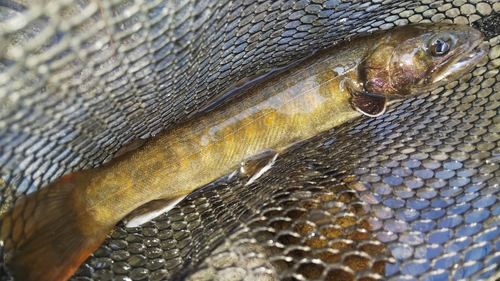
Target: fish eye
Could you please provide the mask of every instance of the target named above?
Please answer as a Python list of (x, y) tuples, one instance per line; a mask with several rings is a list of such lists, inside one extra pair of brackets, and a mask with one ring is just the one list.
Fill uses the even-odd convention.
[(452, 44), (452, 40), (449, 36), (441, 35), (442, 36), (437, 36), (431, 39), (430, 43), (428, 47), (428, 50), (432, 56), (442, 56), (446, 54), (450, 51)]

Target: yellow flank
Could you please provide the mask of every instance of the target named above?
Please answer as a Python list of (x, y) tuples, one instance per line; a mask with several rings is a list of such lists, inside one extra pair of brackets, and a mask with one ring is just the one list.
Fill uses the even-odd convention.
[[(183, 195), (236, 169), (243, 159), (266, 149), (279, 149), (297, 141), (305, 139), (360, 115), (349, 104), (350, 95), (348, 91), (340, 87), (340, 82), (349, 75), (337, 76), (327, 68), (323, 71), (315, 65), (328, 65), (324, 59), (312, 61), (308, 71), (296, 70), (284, 77), (279, 76), (269, 80), (270, 86), (257, 87), (243, 99), (190, 122), (156, 138), (137, 151), (127, 154), (106, 166), (93, 170), (93, 184), (87, 188), (87, 210), (94, 210), (94, 219), (101, 222), (116, 221), (134, 209), (149, 201)], [(278, 92), (271, 92), (274, 83), (284, 81), (287, 87)], [(119, 201), (115, 196), (117, 192), (113, 186), (120, 186), (128, 192), (121, 191)], [(189, 123), (196, 123), (200, 129), (193, 131)], [(116, 208), (117, 201), (125, 208)], [(262, 96), (256, 92), (268, 93)], [(355, 74), (352, 70), (351, 76), (355, 78)], [(158, 163), (159, 169), (153, 167)], [(116, 172), (110, 174), (111, 169)]]

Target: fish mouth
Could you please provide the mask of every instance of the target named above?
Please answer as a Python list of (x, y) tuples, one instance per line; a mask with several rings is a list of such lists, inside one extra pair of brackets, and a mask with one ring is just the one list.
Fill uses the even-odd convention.
[(471, 68), (476, 65), (478, 64), (479, 60), (481, 60), (487, 54), (489, 50), (489, 45), (488, 47), (487, 43), (478, 42), (467, 54), (462, 56), (456, 61), (452, 63), (448, 69), (448, 71), (453, 72), (466, 68)]
[(442, 82), (452, 81), (457, 78), (459, 74), (469, 70), (478, 64), (480, 60), (484, 58), (487, 54), (489, 50), (489, 45), (483, 41), (482, 36), (476, 40), (467, 48), (458, 48), (455, 56), (451, 56), (449, 60), (447, 60), (441, 64), (448, 64), (448, 66), (438, 75), (434, 78), (434, 81), (444, 81)]

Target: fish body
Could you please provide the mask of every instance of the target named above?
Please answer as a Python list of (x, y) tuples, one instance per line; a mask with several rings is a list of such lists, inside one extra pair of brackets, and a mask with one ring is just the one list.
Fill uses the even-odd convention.
[(83, 261), (99, 246), (116, 223), (133, 211), (155, 200), (166, 200), (174, 204), (191, 192), (237, 169), (245, 159), (271, 150), (279, 151), (296, 142), (304, 140), (362, 115), (377, 116), (384, 112), (388, 101), (414, 95), (451, 81), (472, 68), (487, 52), (486, 47), (477, 47), (482, 40), (482, 33), (466, 26), (438, 24), (405, 26), (388, 32), (369, 35), (317, 53), (294, 67), (286, 70), (252, 87), (242, 96), (201, 116), (160, 134), (136, 150), (127, 153), (97, 168), (72, 173), (27, 196), (17, 206), (0, 217), (0, 237), (3, 242), (8, 268), (16, 280), (67, 280)]

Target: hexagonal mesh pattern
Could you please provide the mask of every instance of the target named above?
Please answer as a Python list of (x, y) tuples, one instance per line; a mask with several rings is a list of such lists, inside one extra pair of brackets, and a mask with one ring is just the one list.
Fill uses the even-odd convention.
[[(133, 139), (148, 137), (188, 118), (230, 85), (245, 77), (270, 70), (335, 42), (372, 31), (421, 21), (471, 23), (485, 31), (491, 49), (487, 61), (459, 80), (428, 94), (395, 105), (382, 117), (356, 120), (298, 145), (281, 155), (273, 168), (257, 183), (243, 187), (245, 179), (221, 180), (192, 195), (170, 212), (139, 228), (131, 229), (118, 225), (103, 244), (76, 272), (74, 280), (210, 280), (461, 280), (483, 280), (494, 276), (500, 259), (499, 218), (499, 136), (500, 76), (499, 19), (500, 3), (493, 1), (137, 1), (52, 0), (40, 7), (37, 1), (0, 0), (0, 162), (2, 210), (11, 207), (16, 200), (68, 172), (101, 164), (123, 144)], [(11, 280), (0, 271), (1, 280)]]

